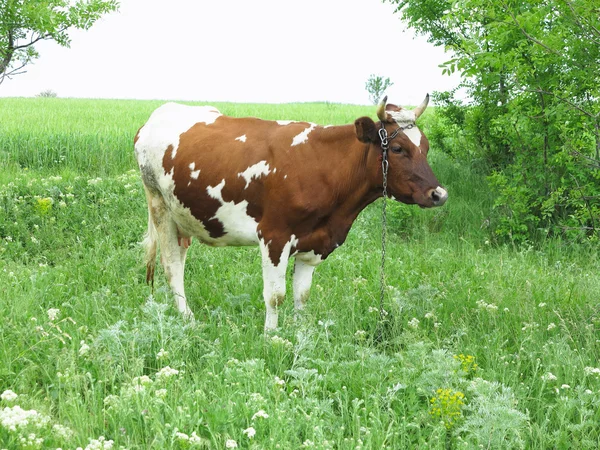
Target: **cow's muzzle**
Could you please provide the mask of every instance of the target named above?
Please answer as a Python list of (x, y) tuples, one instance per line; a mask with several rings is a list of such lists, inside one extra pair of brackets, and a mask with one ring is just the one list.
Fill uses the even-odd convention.
[(447, 191), (443, 188), (438, 186), (437, 188), (429, 190), (427, 194), (428, 200), (429, 198), (434, 206), (442, 206), (446, 201), (448, 197)]

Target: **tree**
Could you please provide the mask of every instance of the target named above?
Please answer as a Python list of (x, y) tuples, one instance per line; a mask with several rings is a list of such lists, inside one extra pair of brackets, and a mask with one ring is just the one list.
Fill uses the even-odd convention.
[(600, 69), (600, 4), (595, 0), (428, 0), (416, 2), (405, 0), (385, 0), (398, 5), (397, 11), (408, 24), (433, 43), (455, 53), (442, 67), (447, 73), (460, 72), (471, 102), (457, 115), (456, 102), (448, 92), (437, 99), (439, 115), (449, 128), (447, 135), (463, 139), (456, 152), (468, 152), (468, 157), (483, 160), (489, 169), (491, 185), (497, 192), (495, 227), (497, 235), (523, 241), (539, 233), (600, 237), (600, 173), (598, 166), (589, 163), (600, 160), (600, 85), (597, 80)]
[(369, 94), (369, 98), (373, 104), (377, 104), (384, 93), (387, 89), (393, 85), (393, 84), (388, 77), (384, 78), (382, 76), (371, 74), (365, 85), (365, 88)]
[(68, 0), (0, 0), (0, 85), (5, 79), (24, 72), (24, 67), (39, 56), (33, 45), (42, 40), (53, 40), (62, 46), (69, 47), (70, 41), (67, 31), (72, 28), (88, 30), (103, 14), (118, 10), (118, 2), (114, 0), (79, 0), (73, 4)]

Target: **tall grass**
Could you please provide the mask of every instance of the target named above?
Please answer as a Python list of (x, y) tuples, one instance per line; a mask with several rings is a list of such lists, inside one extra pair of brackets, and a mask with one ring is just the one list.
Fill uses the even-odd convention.
[[(600, 421), (599, 259), (596, 249), (550, 241), (536, 247), (518, 249), (493, 243), (485, 224), (493, 200), (482, 177), (433, 150), (430, 156), (435, 173), (451, 194), (444, 208), (427, 211), (390, 202), (383, 331), (383, 340), (378, 342), (380, 200), (362, 212), (344, 244), (317, 269), (307, 311), (296, 317), (290, 295), (281, 310), (281, 329), (265, 337), (260, 258), (256, 248), (213, 248), (192, 244), (186, 270), (186, 290), (197, 322), (187, 323), (174, 310), (163, 274), (158, 272), (154, 294), (146, 284), (139, 243), (146, 223), (146, 209), (138, 174), (130, 159), (132, 134), (158, 102), (13, 100), (0, 100), (24, 111), (40, 101), (40, 130), (47, 130), (48, 141), (85, 129), (85, 113), (92, 136), (87, 152), (103, 155), (92, 165), (74, 155), (82, 149), (68, 144), (74, 153), (52, 167), (15, 163), (15, 147), (32, 159), (36, 152), (28, 142), (10, 148), (11, 169), (3, 176), (0, 193), (0, 448), (109, 448), (146, 449), (223, 448), (297, 448), (599, 448)], [(229, 114), (305, 120), (323, 123), (346, 123), (369, 112), (337, 105), (224, 105), (215, 105)], [(20, 127), (5, 116), (1, 126), (12, 136)], [(126, 145), (100, 148), (97, 142), (121, 139)], [(28, 129), (45, 146), (44, 132)]]
[[(103, 175), (116, 174), (135, 167), (133, 152), (133, 139), (138, 129), (146, 122), (152, 112), (165, 101), (142, 101), (30, 98), (25, 99), (1, 98), (0, 103), (0, 164), (10, 167), (23, 167), (45, 171), (55, 171), (68, 168), (84, 173)], [(232, 103), (210, 103), (225, 114), (235, 116), (254, 116), (270, 120), (287, 119), (337, 125), (351, 123), (361, 115), (374, 115), (374, 108), (370, 107), (323, 103), (270, 105), (266, 104), (234, 104)], [(182, 102), (195, 105), (206, 103)]]

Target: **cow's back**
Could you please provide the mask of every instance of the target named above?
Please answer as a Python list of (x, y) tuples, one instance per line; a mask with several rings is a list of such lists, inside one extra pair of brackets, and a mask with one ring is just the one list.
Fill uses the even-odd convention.
[(276, 123), (252, 118), (241, 119), (224, 116), (214, 107), (206, 106), (198, 107), (168, 103), (158, 108), (139, 131), (135, 143), (135, 152), (145, 186), (152, 196), (163, 200), (183, 235), (195, 236), (209, 245), (252, 245), (258, 243), (256, 230), (263, 213), (263, 201), (267, 176), (272, 179), (276, 172), (272, 160), (272, 147), (269, 142), (274, 133), (269, 128)]

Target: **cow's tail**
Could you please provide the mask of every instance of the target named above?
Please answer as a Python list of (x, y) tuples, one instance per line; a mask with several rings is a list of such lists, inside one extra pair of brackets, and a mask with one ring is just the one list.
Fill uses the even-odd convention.
[(154, 288), (154, 276), (156, 263), (157, 245), (157, 233), (152, 216), (152, 209), (149, 201), (148, 208), (148, 228), (146, 233), (142, 242), (145, 252), (145, 261), (147, 269), (146, 276), (146, 282)]

